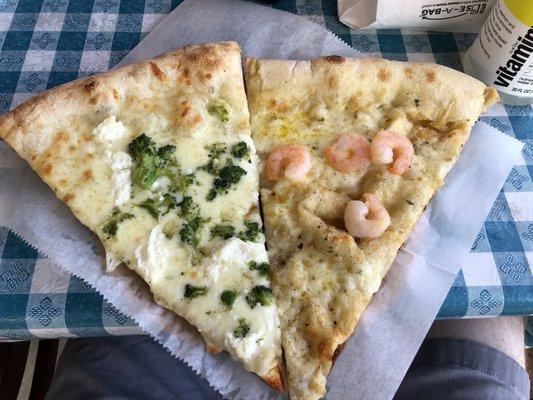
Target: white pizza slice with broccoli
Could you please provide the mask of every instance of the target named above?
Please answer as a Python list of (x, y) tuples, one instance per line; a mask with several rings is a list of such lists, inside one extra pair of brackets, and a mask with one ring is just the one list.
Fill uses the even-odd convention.
[(73, 82), (38, 96), (0, 118), (0, 136), (10, 144), (72, 210), (78, 219), (98, 235), (106, 249), (108, 269), (124, 263), (147, 282), (157, 302), (188, 320), (202, 335), (210, 352), (226, 350), (249, 370), (256, 373), (273, 387), (280, 389), (280, 333), (277, 311), (270, 287), (268, 262), (258, 204), (257, 158), (250, 135), (249, 120), (241, 69), (240, 49), (236, 43), (227, 42), (184, 48), (159, 58), (135, 64), (101, 75)]

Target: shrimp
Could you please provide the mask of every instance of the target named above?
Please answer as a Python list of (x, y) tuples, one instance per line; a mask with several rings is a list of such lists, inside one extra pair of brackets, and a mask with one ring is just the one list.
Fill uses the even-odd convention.
[(363, 168), (371, 164), (370, 155), (370, 144), (366, 138), (359, 134), (351, 133), (353, 134), (344, 134), (331, 146), (325, 151), (325, 155), (329, 163), (334, 169), (344, 173), (352, 173)]
[(374, 195), (366, 192), (363, 196), (364, 202), (356, 200), (349, 201), (344, 212), (344, 221), (346, 229), (351, 236), (359, 238), (376, 238), (383, 234), (390, 224), (390, 217), (388, 212), (379, 199)]
[(303, 180), (312, 166), (312, 161), (309, 151), (303, 146), (292, 144), (286, 144), (277, 147), (271, 152), (267, 160), (266, 167), (267, 176), (269, 180), (274, 181), (278, 180), (284, 175), (290, 182), (297, 182)]
[(370, 156), (373, 164), (391, 164), (388, 170), (392, 173), (400, 175), (404, 173), (410, 166), (414, 159), (414, 149), (410, 140), (406, 137), (391, 131), (382, 130), (376, 134), (370, 145)]

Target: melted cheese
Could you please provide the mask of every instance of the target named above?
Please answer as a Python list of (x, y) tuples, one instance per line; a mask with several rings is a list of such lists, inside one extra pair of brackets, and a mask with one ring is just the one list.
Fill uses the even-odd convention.
[(116, 116), (110, 116), (104, 120), (93, 130), (93, 134), (100, 142), (105, 143), (107, 142), (110, 143), (114, 142), (124, 137), (127, 132), (126, 128), (121, 121), (117, 121)]
[(125, 203), (130, 199), (131, 189), (131, 173), (130, 169), (132, 165), (132, 159), (128, 154), (120, 151), (112, 153), (106, 152), (106, 158), (111, 161), (111, 167), (113, 171), (112, 180), (113, 187), (115, 194), (115, 205), (119, 206)]
[[(97, 127), (93, 129), (92, 133), (104, 148), (105, 160), (112, 170), (112, 189), (114, 193), (115, 205), (120, 206), (127, 202), (130, 198), (131, 190), (131, 171), (132, 159), (125, 151), (115, 150), (118, 147), (124, 148), (123, 142), (127, 133), (125, 125), (114, 116), (110, 116), (102, 121)], [(92, 154), (97, 149), (89, 149)]]
[[(178, 247), (161, 233), (161, 226), (157, 225), (151, 232), (149, 242), (139, 250), (138, 265), (151, 284), (152, 289), (158, 296), (161, 303), (168, 307), (177, 310), (194, 325), (206, 338), (211, 346), (220, 349), (227, 349), (233, 357), (243, 362), (246, 368), (266, 374), (275, 360), (275, 350), (279, 343), (279, 338), (275, 333), (280, 329), (275, 306), (257, 306), (252, 309), (247, 303), (245, 297), (255, 285), (269, 286), (269, 282), (255, 271), (251, 271), (248, 266), (248, 261), (266, 261), (267, 257), (263, 244), (246, 242), (236, 238), (217, 242), (211, 251), (211, 255), (205, 258), (198, 264), (191, 268), (191, 252)], [(209, 288), (205, 295), (190, 299), (184, 297), (184, 287), (186, 283)], [(239, 295), (230, 311), (220, 300), (220, 295), (226, 290), (238, 291)], [(250, 332), (243, 338), (236, 338), (233, 333), (241, 317), (250, 327)]]

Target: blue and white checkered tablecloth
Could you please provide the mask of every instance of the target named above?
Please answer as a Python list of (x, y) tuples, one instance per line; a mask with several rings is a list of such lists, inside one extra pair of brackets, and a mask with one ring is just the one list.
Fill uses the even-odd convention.
[[(80, 77), (106, 70), (116, 64), (163, 18), (181, 2), (173, 0), (0, 0), (0, 114), (39, 92)], [(512, 170), (463, 264), (460, 272), (439, 313), (439, 317), (452, 317), (533, 314), (533, 109), (529, 106), (523, 107), (496, 105), (482, 120), (525, 143), (521, 160)], [(56, 267), (8, 229), (0, 226), (0, 338), (20, 339), (68, 336), (91, 336), (111, 334), (127, 334), (139, 332), (133, 321), (116, 310), (88, 285)], [(431, 61), (462, 70), (462, 55), (475, 38), (473, 34), (423, 33), (395, 30), (356, 32), (338, 22), (336, 0), (279, 0), (272, 7), (299, 14), (331, 30), (342, 39), (362, 52), (396, 60)]]

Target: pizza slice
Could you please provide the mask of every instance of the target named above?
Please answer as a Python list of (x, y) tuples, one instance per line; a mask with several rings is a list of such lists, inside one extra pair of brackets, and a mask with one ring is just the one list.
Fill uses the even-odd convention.
[(212, 352), (225, 350), (276, 389), (281, 387), (279, 369), (281, 353), (279, 323), (274, 299), (270, 290), (269, 268), (258, 204), (257, 158), (250, 135), (249, 118), (242, 76), (240, 48), (234, 41), (182, 48), (172, 53), (96, 76), (70, 83), (40, 95), (0, 118), (0, 136), (11, 145), (70, 208), (79, 220), (97, 234), (105, 247), (109, 269), (124, 263), (146, 281), (156, 301), (183, 317), (198, 329)]
[(372, 296), (378, 289), (401, 245), (405, 242), (418, 218), (451, 169), (481, 112), (497, 100), (496, 92), (478, 81), (454, 70), (433, 64), (407, 63), (373, 59), (353, 59), (331, 56), (311, 61), (247, 60), (245, 77), (251, 118), (252, 135), (261, 161), (261, 196), (272, 275), (272, 287), (279, 310), (289, 393), (292, 399), (316, 400), (325, 394), (326, 379), (337, 352), (353, 332), (359, 319)]

